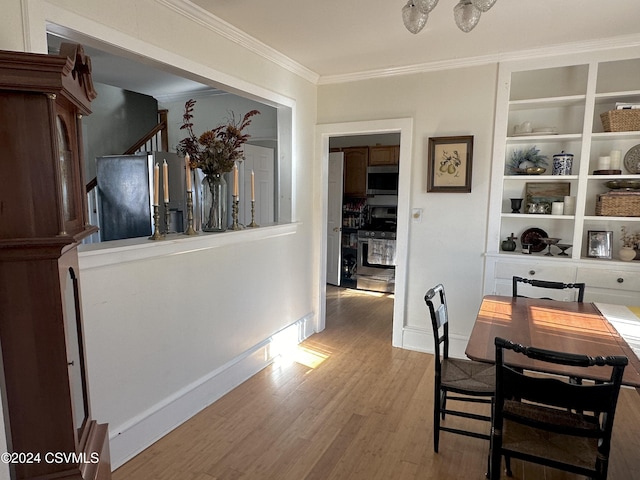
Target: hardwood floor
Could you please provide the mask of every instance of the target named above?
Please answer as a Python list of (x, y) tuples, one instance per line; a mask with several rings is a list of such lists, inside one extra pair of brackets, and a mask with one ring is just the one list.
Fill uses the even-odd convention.
[[(327, 294), (327, 328), (301, 344), (293, 356), (268, 367), (160, 440), (113, 473), (113, 480), (188, 480), (269, 479), (288, 480), (367, 479), (484, 479), (488, 452), (488, 441), (441, 433), (440, 452), (434, 455), (432, 444), (433, 367), (431, 355), (391, 347), (393, 299), (385, 294), (377, 296), (357, 291), (329, 287)], [(640, 479), (640, 397), (635, 390), (626, 389), (621, 392), (614, 434), (609, 480)], [(533, 480), (561, 480), (582, 478), (512, 460), (514, 479)], [(465, 419), (447, 418), (446, 423), (469, 422)], [(488, 431), (488, 424), (481, 424), (480, 428)], [(489, 407), (479, 404), (478, 410)]]

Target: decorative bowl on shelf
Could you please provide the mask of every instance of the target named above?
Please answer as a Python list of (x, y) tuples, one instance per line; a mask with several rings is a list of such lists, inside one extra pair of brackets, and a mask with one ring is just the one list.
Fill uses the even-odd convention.
[(611, 180), (606, 182), (605, 181), (605, 186), (611, 189), (640, 190), (640, 181), (636, 180)]
[(566, 249), (567, 250), (573, 246), (570, 244), (564, 244), (558, 243), (557, 242), (556, 247), (560, 249), (562, 251), (557, 255), (560, 256), (570, 256), (566, 253)]
[(561, 239), (559, 238), (542, 238), (541, 240), (544, 244), (548, 245), (548, 250), (545, 256), (554, 256), (551, 252), (551, 246), (559, 243)]
[(529, 167), (525, 169), (526, 174), (531, 175), (538, 175), (543, 174), (546, 170), (546, 168), (542, 167)]

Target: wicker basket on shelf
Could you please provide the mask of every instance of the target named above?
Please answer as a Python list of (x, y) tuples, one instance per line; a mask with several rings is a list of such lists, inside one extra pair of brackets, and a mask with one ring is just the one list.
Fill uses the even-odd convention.
[(597, 216), (637, 217), (640, 217), (640, 192), (636, 191), (614, 191), (598, 195), (597, 199), (595, 212)]
[(640, 130), (640, 109), (626, 109), (622, 110), (613, 110), (605, 112), (600, 115), (601, 121), (605, 132), (613, 132), (636, 131)]

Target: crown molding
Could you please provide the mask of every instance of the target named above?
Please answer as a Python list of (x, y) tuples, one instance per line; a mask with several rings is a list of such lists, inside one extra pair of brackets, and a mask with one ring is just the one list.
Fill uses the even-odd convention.
[(529, 60), (567, 55), (574, 55), (599, 51), (640, 46), (640, 35), (634, 34), (590, 41), (569, 43), (540, 48), (500, 53), (496, 54), (431, 62), (399, 67), (387, 68), (346, 74), (328, 75), (321, 76), (316, 84), (321, 85), (344, 83), (373, 79), (454, 69), (515, 61)]
[(320, 75), (314, 72), (237, 28), (187, 0), (156, 0), (157, 3), (161, 4), (196, 23), (264, 58), (297, 75), (315, 84), (317, 84)]

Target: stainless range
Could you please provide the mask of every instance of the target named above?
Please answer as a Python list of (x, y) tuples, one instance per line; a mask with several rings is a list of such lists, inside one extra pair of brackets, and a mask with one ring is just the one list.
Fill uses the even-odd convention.
[(358, 240), (356, 274), (357, 288), (362, 289), (383, 292), (394, 292), (395, 283), (396, 227), (395, 208), (392, 216), (376, 217), (372, 211), (372, 222), (358, 231)]

